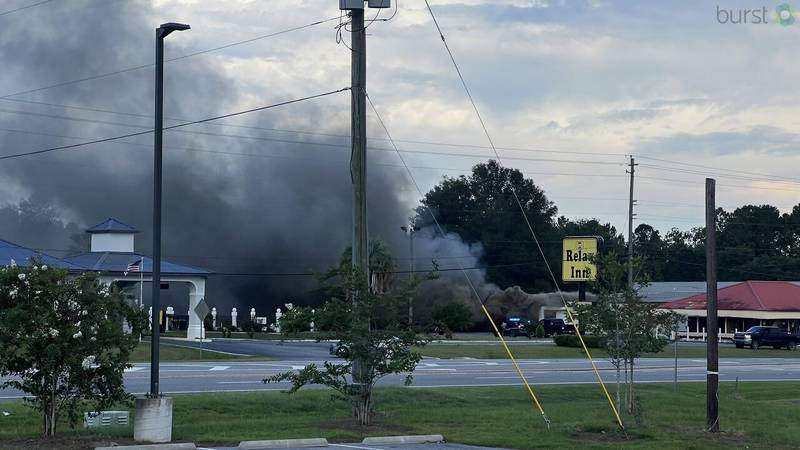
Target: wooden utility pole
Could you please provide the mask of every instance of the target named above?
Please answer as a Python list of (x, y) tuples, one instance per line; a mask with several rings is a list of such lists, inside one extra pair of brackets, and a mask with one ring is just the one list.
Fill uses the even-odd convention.
[(633, 212), (635, 201), (633, 197), (634, 193), (634, 177), (636, 164), (632, 155), (630, 161), (630, 167), (628, 171), (630, 174), (629, 207), (628, 222), (628, 287), (632, 290), (634, 286), (633, 275), (633, 224), (634, 212)]
[(351, 9), (351, 33), (352, 37), (351, 66), (351, 131), (352, 139), (351, 172), (353, 191), (353, 227), (352, 250), (352, 264), (355, 270), (369, 282), (369, 253), (368, 249), (366, 181), (367, 177), (366, 148), (366, 37), (364, 25), (364, 12), (363, 3), (361, 9)]
[(719, 361), (718, 354), (718, 328), (717, 305), (717, 260), (716, 235), (715, 180), (707, 177), (705, 186), (706, 190), (706, 243), (707, 313), (707, 329), (708, 333), (707, 348), (707, 431), (715, 433), (719, 432), (719, 405), (718, 392), (719, 378), (718, 365)]
[[(353, 214), (352, 263), (353, 270), (367, 283), (366, 289), (370, 289), (369, 256), (367, 221), (367, 193), (366, 182), (367, 178), (366, 129), (366, 35), (364, 25), (364, 15), (363, 2), (360, 2), (362, 7), (350, 10), (351, 26), (351, 134), (352, 138), (351, 173), (353, 192)], [(363, 384), (365, 377), (365, 365), (362, 357), (356, 357), (353, 362), (352, 375), (354, 382), (362, 385), (362, 389), (369, 389)], [(354, 312), (361, 300), (362, 293), (353, 292)]]

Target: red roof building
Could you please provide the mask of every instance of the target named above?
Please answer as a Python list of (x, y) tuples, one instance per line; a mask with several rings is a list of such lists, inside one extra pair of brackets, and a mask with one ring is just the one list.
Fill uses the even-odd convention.
[[(746, 281), (722, 288), (717, 290), (719, 321), (723, 337), (732, 337), (733, 332), (744, 330), (755, 325), (774, 325), (796, 333), (800, 327), (800, 285), (783, 281)], [(671, 310), (687, 317), (689, 337), (702, 337), (705, 333), (706, 293), (694, 295), (663, 304), (661, 308)]]

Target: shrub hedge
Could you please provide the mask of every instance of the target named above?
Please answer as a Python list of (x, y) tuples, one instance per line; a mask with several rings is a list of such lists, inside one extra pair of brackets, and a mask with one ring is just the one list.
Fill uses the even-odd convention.
[[(552, 337), (557, 346), (582, 348), (582, 347), (578, 338), (576, 335), (559, 335)], [(585, 335), (583, 337), (585, 343), (588, 348), (604, 348), (604, 342), (599, 336)]]

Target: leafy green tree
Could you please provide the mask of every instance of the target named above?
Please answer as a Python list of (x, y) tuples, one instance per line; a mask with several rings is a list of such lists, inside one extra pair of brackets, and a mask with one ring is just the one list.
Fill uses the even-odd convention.
[(370, 425), (373, 409), (373, 388), (380, 379), (387, 375), (406, 373), (406, 385), (412, 382), (412, 374), (421, 357), (413, 347), (426, 344), (404, 320), (407, 294), (404, 290), (376, 294), (361, 274), (351, 271), (338, 279), (335, 291), (350, 293), (345, 297), (332, 297), (317, 313), (321, 323), (325, 323), (327, 331), (321, 332), (319, 339), (337, 340), (336, 355), (345, 361), (341, 363), (326, 361), (321, 368), (315, 364), (310, 364), (298, 372), (284, 372), (265, 379), (264, 383), (287, 381), (292, 383), (289, 393), (295, 392), (307, 385), (326, 385), (335, 391), (334, 397), (351, 403), (355, 419), (362, 425)]
[(639, 276), (635, 277), (636, 280), (663, 281), (664, 277), (664, 266), (663, 259), (665, 244), (661, 237), (660, 232), (648, 224), (641, 224), (634, 230), (634, 255), (641, 259), (641, 270)]
[[(369, 254), (369, 269), (371, 276), (369, 282), (372, 289), (377, 292), (386, 292), (390, 290), (394, 281), (393, 272), (396, 266), (394, 259), (387, 245), (384, 241), (377, 239), (369, 240), (368, 248)], [(328, 282), (348, 276), (352, 270), (352, 246), (348, 245), (344, 250), (340, 256), (339, 263), (323, 274), (321, 278), (323, 283), (327, 283), (325, 289), (329, 290), (342, 288), (344, 285)], [(348, 295), (347, 292), (339, 291), (328, 292), (341, 297)]]
[(473, 325), (473, 318), (472, 310), (462, 303), (454, 302), (438, 305), (433, 309), (432, 316), (434, 324), (445, 327), (445, 332), (466, 331), (469, 327)]
[(309, 331), (311, 322), (315, 320), (311, 307), (294, 306), (294, 307), (285, 311), (280, 319), (280, 328), (282, 333), (287, 334), (296, 334)]
[[(627, 284), (627, 263), (613, 253), (598, 257), (598, 280), (592, 284), (591, 288), (597, 295), (596, 300), (590, 304), (582, 304), (574, 305), (582, 329), (598, 338), (605, 343), (605, 349), (611, 362), (617, 369), (617, 408), (621, 403), (619, 383), (621, 366), (625, 366), (625, 379), (626, 383), (625, 406), (629, 413), (634, 413), (635, 398), (634, 387), (634, 370), (636, 359), (645, 353), (661, 352), (667, 341), (663, 336), (671, 330), (679, 318), (676, 314), (658, 309), (658, 305), (642, 301), (636, 290), (629, 288)], [(634, 267), (636, 270), (641, 261), (634, 260)]]
[(572, 220), (562, 216), (558, 220), (558, 229), (562, 238), (568, 236), (600, 236), (603, 240), (603, 252), (614, 252), (620, 254), (627, 253), (625, 240), (622, 234), (618, 233), (615, 227), (609, 223), (604, 224), (596, 219), (586, 219)]
[(687, 232), (681, 231), (677, 228), (673, 228), (665, 235), (664, 244), (664, 252), (662, 256), (663, 264), (663, 277), (665, 281), (701, 281), (705, 280), (705, 268), (704, 245), (700, 245), (697, 239), (697, 233)]
[(131, 353), (138, 343), (139, 334), (146, 329), (147, 316), (137, 308), (124, 302), (119, 291), (100, 282), (97, 273), (87, 273), (72, 277), (66, 270), (55, 269), (35, 261), (29, 269), (12, 265), (0, 268), (0, 375), (14, 377), (3, 382), (1, 388), (11, 387), (27, 393), (26, 401), (42, 414), (44, 435), (54, 435), (60, 418), (65, 416), (74, 427), (84, 408), (97, 411), (131, 398), (124, 388), (123, 375)]
[(487, 266), (487, 277), (493, 282), (502, 286), (519, 286), (528, 292), (538, 292), (553, 289), (552, 282), (514, 197), (515, 191), (537, 236), (544, 245), (545, 252), (552, 266), (557, 268), (560, 260), (560, 234), (556, 228), (555, 220), (557, 208), (533, 181), (525, 178), (520, 170), (503, 167), (493, 160), (474, 166), (470, 175), (444, 179), (426, 194), (418, 208), (414, 223), (423, 227), (434, 223), (428, 207), (446, 232), (457, 233), (467, 244), (481, 243), (484, 251), (480, 262)]

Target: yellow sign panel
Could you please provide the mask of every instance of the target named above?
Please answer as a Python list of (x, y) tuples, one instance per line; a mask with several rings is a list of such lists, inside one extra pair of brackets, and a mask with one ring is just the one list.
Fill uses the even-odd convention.
[(563, 282), (581, 282), (592, 281), (596, 279), (597, 267), (593, 261), (598, 251), (598, 239), (595, 237), (568, 237), (563, 239), (562, 262), (562, 278)]

